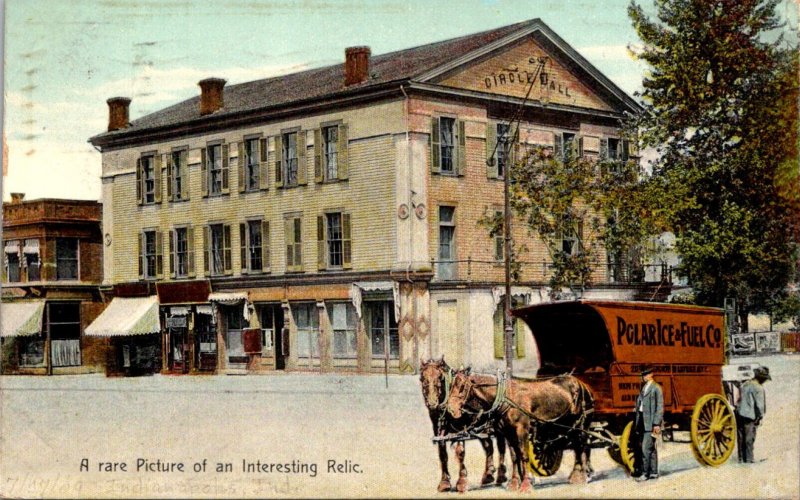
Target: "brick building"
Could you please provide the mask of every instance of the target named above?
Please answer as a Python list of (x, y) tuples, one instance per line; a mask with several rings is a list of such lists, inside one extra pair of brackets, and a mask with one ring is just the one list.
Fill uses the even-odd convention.
[(0, 311), (2, 350), (2, 372), (24, 374), (66, 374), (101, 371), (105, 368), (108, 341), (89, 337), (84, 336), (85, 327), (95, 319), (104, 306), (99, 290), (102, 279), (102, 263), (103, 253), (101, 232), (102, 204), (92, 201), (45, 199), (24, 201), (22, 194), (13, 193), (11, 203), (3, 203), (3, 237), (2, 304)]
[[(625, 155), (618, 119), (638, 109), (637, 104), (538, 19), (467, 36), (373, 57), (367, 47), (347, 48), (344, 63), (284, 76), (228, 86), (218, 77), (199, 82), (201, 95), (129, 122), (129, 98), (109, 98), (109, 130), (89, 140), (102, 151), (104, 232), (108, 245), (104, 260), (105, 283), (116, 287), (118, 309), (124, 310), (124, 294), (150, 296), (160, 311), (162, 369), (172, 371), (313, 370), (414, 372), (421, 358), (443, 354), (452, 364), (467, 363), (486, 369), (502, 365), (502, 336), (499, 332), (503, 274), (501, 244), (476, 223), (485, 213), (502, 209), (504, 159), (487, 163), (512, 114), (521, 108), (520, 142), (562, 149), (580, 145), (582, 155)], [(544, 301), (549, 261), (544, 246), (517, 223), (514, 240), (526, 242), (537, 265), (526, 266), (514, 296), (518, 302)], [(596, 270), (594, 296), (631, 293), (601, 266)], [(518, 335), (516, 367), (535, 368), (536, 354), (529, 335)]]

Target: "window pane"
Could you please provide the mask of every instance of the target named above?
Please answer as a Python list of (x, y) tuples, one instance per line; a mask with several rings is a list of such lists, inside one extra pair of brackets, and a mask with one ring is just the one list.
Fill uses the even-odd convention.
[(212, 266), (210, 271), (214, 274), (221, 274), (224, 272), (223, 257), (224, 248), (223, 239), (223, 226), (220, 224), (210, 226), (211, 240), (211, 260)]
[(441, 223), (452, 223), (453, 221), (455, 207), (441, 206), (439, 209), (439, 219)]
[(59, 280), (74, 279), (78, 279), (78, 240), (73, 238), (58, 238), (56, 241), (56, 265), (57, 269), (56, 278)]
[(175, 231), (176, 272), (177, 277), (182, 277), (188, 275), (188, 253), (187, 228), (177, 228)]
[(260, 271), (262, 268), (262, 244), (261, 221), (248, 221), (249, 251), (249, 269), (253, 271)]
[(343, 254), (341, 218), (341, 214), (337, 213), (332, 214), (327, 214), (327, 230), (328, 252), (328, 262), (331, 267), (338, 267), (343, 265)]
[(6, 257), (8, 265), (8, 278), (9, 282), (20, 282), (20, 262), (18, 253), (7, 253)]

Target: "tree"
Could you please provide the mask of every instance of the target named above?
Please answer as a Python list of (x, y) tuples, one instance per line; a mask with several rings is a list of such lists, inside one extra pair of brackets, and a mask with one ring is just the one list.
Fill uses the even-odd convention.
[(768, 299), (784, 293), (796, 262), (798, 227), (798, 125), (797, 120), (798, 70), (796, 45), (786, 42), (780, 34), (782, 25), (775, 10), (779, 0), (655, 0), (656, 19), (650, 18), (638, 4), (630, 3), (628, 13), (644, 45), (635, 55), (650, 66), (640, 95), (645, 111), (633, 121), (643, 145), (656, 148), (659, 154), (648, 182), (656, 200), (663, 200), (657, 211), (676, 236), (676, 248), (682, 260), (679, 272), (688, 278), (699, 304), (722, 307), (725, 296), (736, 298), (743, 330), (747, 329), (747, 314), (767, 307)]

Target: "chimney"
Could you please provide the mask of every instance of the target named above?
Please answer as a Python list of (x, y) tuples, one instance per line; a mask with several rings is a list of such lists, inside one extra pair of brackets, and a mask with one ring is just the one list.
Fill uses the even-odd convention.
[(350, 47), (345, 49), (345, 86), (349, 86), (354, 84), (361, 83), (368, 80), (369, 76), (369, 61), (371, 53), (370, 48), (366, 46), (359, 46), (357, 47)]
[(107, 100), (107, 103), (109, 107), (109, 119), (108, 130), (109, 132), (121, 129), (127, 127), (129, 124), (129, 107), (131, 99), (124, 97), (114, 97)]
[(212, 113), (220, 109), (224, 106), (223, 94), (223, 90), (226, 80), (218, 78), (208, 78), (200, 81), (198, 84), (201, 88), (200, 105), (200, 115), (206, 115)]
[(22, 203), (23, 199), (24, 199), (25, 193), (11, 193), (11, 203), (14, 204), (18, 204)]

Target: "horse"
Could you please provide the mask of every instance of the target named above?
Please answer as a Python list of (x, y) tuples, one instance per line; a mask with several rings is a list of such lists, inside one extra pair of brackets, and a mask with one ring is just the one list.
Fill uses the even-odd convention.
[[(446, 411), (445, 407), (454, 370), (448, 366), (443, 357), (438, 360), (421, 361), (420, 378), (423, 396), (433, 427), (434, 435), (440, 437), (448, 434), (461, 432), (472, 426), (486, 424), (486, 422), (477, 422), (471, 418), (453, 419)], [(504, 461), (505, 449), (505, 441), (500, 435), (496, 434), (497, 445), (499, 457), (496, 482), (494, 478), (495, 468), (493, 464), (493, 447), (491, 438), (481, 438), (480, 441), (486, 455), (486, 465), (481, 481), (481, 486), (490, 484), (494, 481), (499, 485), (507, 481), (506, 468)], [(437, 442), (442, 476), (438, 488), (439, 492), (450, 491), (452, 487), (447, 464), (448, 456), (445, 441)], [(455, 453), (459, 466), (459, 478), (456, 485), (457, 492), (465, 492), (468, 486), (467, 473), (464, 463), (465, 449), (464, 441), (457, 441), (455, 445)]]
[(528, 441), (531, 433), (549, 435), (566, 441), (565, 447), (573, 450), (575, 454), (575, 464), (569, 479), (571, 483), (588, 482), (587, 474), (592, 472), (587, 433), (594, 402), (591, 392), (585, 384), (571, 375), (562, 375), (546, 379), (530, 380), (514, 379), (506, 380), (490, 375), (479, 375), (458, 371), (454, 376), (446, 404), (447, 410), (455, 420), (463, 418), (465, 414), (488, 415), (497, 420), (497, 426), (509, 445), (512, 462), (512, 478), (508, 485), (509, 490), (529, 491), (532, 486), (525, 469), (528, 462)]

